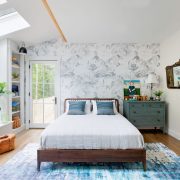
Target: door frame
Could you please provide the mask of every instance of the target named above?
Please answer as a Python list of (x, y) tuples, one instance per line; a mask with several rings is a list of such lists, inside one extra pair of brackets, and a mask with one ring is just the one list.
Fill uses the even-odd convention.
[[(26, 60), (26, 98), (25, 102), (26, 110), (26, 129), (35, 128), (45, 128), (47, 124), (36, 124), (35, 126), (32, 124), (30, 122), (32, 115), (31, 108), (32, 106), (31, 102), (31, 98), (30, 93), (31, 93), (31, 89), (30, 85), (31, 85), (30, 79), (31, 77), (30, 72), (31, 74), (30, 66), (32, 62), (37, 62), (41, 63), (52, 62), (57, 64), (56, 69), (57, 72), (60, 72), (60, 62), (57, 58), (51, 57), (47, 58), (43, 57), (39, 57), (37, 58), (33, 58)], [(57, 74), (55, 78), (56, 85), (55, 89), (55, 93), (57, 98), (56, 110), (57, 118), (60, 114), (60, 74)]]

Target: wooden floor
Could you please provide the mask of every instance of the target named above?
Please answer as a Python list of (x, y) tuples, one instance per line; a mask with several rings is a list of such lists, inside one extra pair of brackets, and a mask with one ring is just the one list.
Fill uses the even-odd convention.
[[(40, 135), (43, 130), (41, 129), (32, 129), (30, 130), (26, 130), (18, 134), (16, 140), (16, 149), (10, 152), (0, 155), (0, 165), (1, 165), (7, 161), (12, 157), (19, 151), (23, 149), (28, 143), (39, 143), (39, 141)], [(156, 142), (160, 142), (169, 147), (169, 149), (173, 150), (176, 154), (180, 155), (180, 141), (179, 141), (172, 137), (166, 134), (162, 134), (161, 132), (155, 133), (151, 131), (152, 132), (142, 132), (145, 142), (149, 143)]]

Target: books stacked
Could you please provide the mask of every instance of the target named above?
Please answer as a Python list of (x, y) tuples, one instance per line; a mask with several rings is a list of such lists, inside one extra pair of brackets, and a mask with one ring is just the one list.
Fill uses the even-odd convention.
[(12, 104), (12, 112), (19, 111), (20, 109), (20, 102), (18, 101), (13, 101)]

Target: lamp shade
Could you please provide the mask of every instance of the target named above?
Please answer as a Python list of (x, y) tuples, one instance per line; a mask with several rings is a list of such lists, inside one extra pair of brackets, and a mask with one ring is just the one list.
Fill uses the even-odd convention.
[(19, 53), (23, 54), (27, 54), (27, 49), (25, 48), (25, 44), (23, 43), (21, 48), (20, 46)]
[(155, 74), (149, 74), (147, 79), (146, 82), (148, 84), (158, 84), (158, 82), (156, 78)]

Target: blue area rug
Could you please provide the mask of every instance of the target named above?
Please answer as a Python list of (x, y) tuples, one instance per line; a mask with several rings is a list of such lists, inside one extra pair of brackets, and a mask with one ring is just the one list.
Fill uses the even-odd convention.
[(23, 150), (18, 153), (10, 160), (7, 163), (0, 167), (0, 180), (62, 180), (111, 180), (127, 180), (156, 179), (180, 179), (180, 157), (170, 150), (167, 147), (160, 143), (146, 143), (147, 157), (147, 170), (148, 171), (144, 172), (141, 163), (101, 163), (97, 164), (63, 163), (42, 163), (40, 173), (36, 169), (36, 151), (38, 147), (38, 144), (28, 144)]

